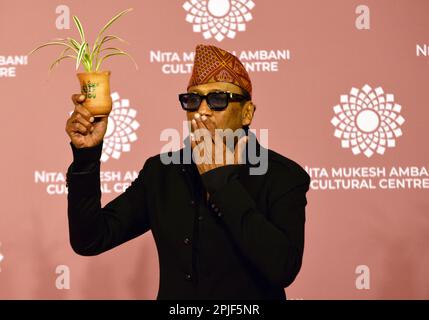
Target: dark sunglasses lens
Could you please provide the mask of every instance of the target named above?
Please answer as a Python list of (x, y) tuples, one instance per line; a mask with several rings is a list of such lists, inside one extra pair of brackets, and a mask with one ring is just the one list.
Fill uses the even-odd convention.
[(228, 94), (226, 93), (210, 93), (207, 98), (208, 104), (214, 109), (222, 109), (227, 107), (228, 103)]
[(195, 94), (184, 94), (180, 95), (180, 101), (181, 103), (183, 108), (187, 110), (198, 110), (199, 106), (201, 102), (201, 98), (199, 95)]

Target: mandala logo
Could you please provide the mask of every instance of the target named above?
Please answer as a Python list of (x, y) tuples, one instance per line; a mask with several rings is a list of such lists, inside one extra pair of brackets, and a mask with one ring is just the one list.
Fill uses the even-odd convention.
[(193, 32), (202, 33), (205, 39), (209, 39), (213, 37), (219, 42), (223, 40), (226, 37), (234, 39), (238, 31), (245, 31), (246, 27), (246, 22), (252, 20), (252, 15), (250, 12), (255, 6), (254, 2), (250, 0), (187, 0), (183, 6), (184, 10), (188, 12), (185, 20), (193, 25)]
[(112, 102), (112, 110), (109, 116), (108, 125), (104, 139), (101, 161), (105, 162), (111, 158), (119, 159), (122, 152), (129, 152), (131, 148), (131, 143), (137, 140), (137, 136), (135, 132), (139, 126), (139, 124), (135, 119), (137, 112), (136, 110), (130, 107), (130, 103), (128, 99), (120, 99), (119, 93), (115, 92), (111, 94)]
[(373, 90), (369, 85), (364, 85), (362, 89), (352, 88), (349, 95), (341, 95), (340, 100), (341, 103), (333, 108), (335, 115), (330, 121), (335, 128), (334, 136), (340, 139), (342, 148), (351, 148), (354, 155), (362, 153), (369, 158), (375, 153), (383, 155), (387, 147), (395, 147), (396, 143), (396, 138), (402, 136), (402, 131), (400, 127), (406, 120), (400, 115), (401, 109), (401, 105), (394, 103), (394, 94), (385, 94), (382, 88), (379, 87)]

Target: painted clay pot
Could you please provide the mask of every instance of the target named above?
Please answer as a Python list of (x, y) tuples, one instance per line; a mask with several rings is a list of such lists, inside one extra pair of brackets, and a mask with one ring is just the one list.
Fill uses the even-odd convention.
[(78, 73), (77, 76), (80, 83), (81, 93), (85, 95), (86, 99), (83, 105), (91, 112), (94, 117), (107, 117), (112, 109), (112, 100), (110, 94), (110, 71), (100, 71), (96, 72), (92, 72)]

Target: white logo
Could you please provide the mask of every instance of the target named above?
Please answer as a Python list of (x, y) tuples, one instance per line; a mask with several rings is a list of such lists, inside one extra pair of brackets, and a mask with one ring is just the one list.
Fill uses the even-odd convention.
[(394, 94), (385, 94), (381, 86), (374, 90), (367, 84), (362, 89), (352, 88), (349, 95), (341, 95), (341, 105), (336, 105), (333, 109), (336, 115), (330, 120), (336, 129), (334, 135), (341, 140), (341, 146), (344, 148), (351, 148), (354, 155), (360, 154), (362, 151), (369, 159), (375, 152), (383, 155), (387, 147), (395, 147), (395, 139), (403, 134), (400, 127), (405, 121), (403, 117), (399, 114), (401, 110), (401, 105), (394, 103)]
[(186, 17), (186, 21), (193, 24), (193, 32), (202, 32), (205, 39), (209, 39), (213, 37), (220, 42), (226, 37), (233, 39), (235, 38), (237, 31), (245, 31), (246, 27), (245, 22), (252, 20), (252, 15), (250, 12), (255, 6), (254, 2), (250, 0), (189, 0), (184, 3), (183, 7), (188, 13)]
[(370, 268), (366, 265), (358, 265), (355, 270), (355, 272), (358, 276), (356, 277), (355, 282), (356, 289), (361, 290), (365, 289), (368, 290), (370, 289)]
[[(0, 252), (0, 264), (4, 258), (4, 257)], [(0, 267), (0, 273), (1, 271), (1, 265)], [(0, 245), (1, 247), (1, 243), (0, 241)]]
[(111, 94), (113, 104), (111, 113), (109, 115), (107, 130), (104, 139), (101, 161), (106, 162), (111, 157), (115, 159), (119, 159), (122, 152), (129, 152), (131, 143), (137, 140), (137, 136), (135, 132), (139, 126), (139, 124), (135, 119), (137, 113), (136, 109), (130, 108), (130, 104), (128, 99), (120, 99), (119, 93), (115, 92)]
[(55, 285), (58, 290), (69, 290), (70, 288), (70, 268), (66, 265), (58, 265), (56, 268), (55, 273), (60, 275), (56, 278), (55, 283)]
[(28, 56), (24, 55), (5, 56), (1, 55), (0, 56), (0, 78), (7, 78), (16, 77), (16, 70), (19, 66), (23, 66), (28, 64)]

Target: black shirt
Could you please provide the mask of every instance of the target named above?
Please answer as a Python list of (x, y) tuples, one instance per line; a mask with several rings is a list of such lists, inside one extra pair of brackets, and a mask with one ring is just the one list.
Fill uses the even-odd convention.
[[(67, 172), (69, 229), (71, 246), (77, 254), (88, 256), (99, 254), (151, 230), (158, 250), (160, 273), (158, 299), (286, 299), (284, 288), (293, 282), (301, 267), (304, 245), (304, 234), (306, 194), (309, 188), (310, 178), (304, 169), (295, 162), (268, 149), (268, 171), (263, 175), (249, 175), (250, 164), (229, 165), (215, 169), (200, 175), (195, 164), (163, 164), (159, 155), (148, 158), (135, 181), (120, 195), (101, 208), (100, 161), (102, 143), (95, 147), (76, 149), (71, 143), (74, 159)], [(177, 151), (182, 159), (186, 148)]]

